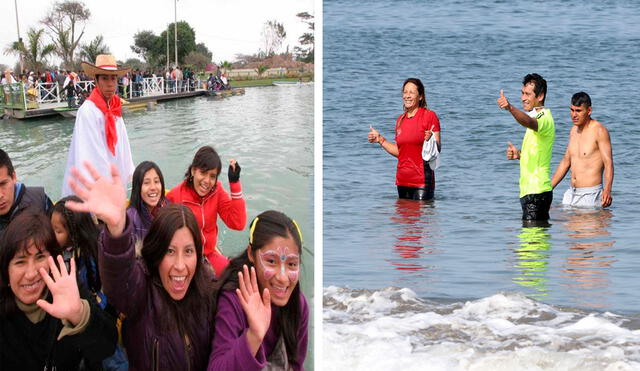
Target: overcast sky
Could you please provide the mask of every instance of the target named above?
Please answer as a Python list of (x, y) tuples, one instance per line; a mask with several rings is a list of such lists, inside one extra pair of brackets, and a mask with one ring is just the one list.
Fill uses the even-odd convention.
[[(204, 43), (213, 54), (213, 61), (235, 60), (235, 54), (253, 54), (263, 47), (261, 32), (265, 21), (276, 20), (284, 24), (288, 36), (283, 43), (283, 51), (288, 44), (291, 50), (298, 44), (297, 39), (302, 33), (307, 32), (307, 25), (301, 22), (295, 14), (306, 11), (314, 16), (314, 0), (177, 0), (177, 21), (187, 21), (195, 31), (197, 43)], [(139, 31), (150, 30), (158, 36), (174, 19), (174, 0), (85, 0), (84, 4), (91, 12), (91, 17), (87, 23), (81, 43), (87, 43), (98, 35), (103, 35), (106, 44), (117, 59), (123, 61), (132, 57), (140, 58), (129, 49), (133, 42), (133, 36)], [(12, 66), (17, 62), (17, 57), (4, 54), (5, 48), (17, 39), (16, 17), (14, 0), (0, 0), (0, 63)], [(20, 34), (26, 43), (26, 31), (29, 27), (44, 28), (40, 21), (53, 6), (54, 0), (17, 0)]]

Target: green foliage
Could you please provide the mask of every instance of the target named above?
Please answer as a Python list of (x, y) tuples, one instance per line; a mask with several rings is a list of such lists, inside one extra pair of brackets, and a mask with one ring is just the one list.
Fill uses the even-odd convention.
[(136, 58), (129, 58), (123, 63), (122, 64), (123, 67), (129, 68), (133, 71), (137, 69), (140, 70), (144, 70), (146, 69), (146, 65), (140, 60)]
[(208, 57), (209, 62), (211, 61), (213, 56), (212, 52), (208, 49), (204, 43), (197, 43), (195, 51), (197, 52)]
[(104, 43), (103, 35), (99, 35), (89, 43), (81, 46), (79, 55), (81, 59), (90, 63), (95, 63), (97, 56), (101, 54), (111, 54), (109, 49)]
[(313, 63), (314, 61), (314, 53), (315, 49), (314, 44), (314, 30), (315, 28), (313, 20), (313, 16), (306, 12), (301, 12), (296, 15), (302, 22), (307, 24), (309, 28), (310, 32), (303, 33), (298, 39), (301, 46), (294, 47), (294, 51), (297, 56), (297, 60), (302, 62)]
[(255, 69), (257, 73), (259, 78), (261, 78), (264, 73), (270, 68), (266, 65), (261, 64)]
[(44, 29), (29, 28), (27, 32), (27, 43), (25, 46), (24, 42), (15, 42), (5, 49), (5, 54), (12, 54), (24, 57), (24, 66), (26, 70), (42, 70), (47, 66), (46, 58), (55, 52), (55, 45), (51, 44), (44, 44)]
[(197, 71), (203, 71), (208, 63), (212, 60), (206, 55), (203, 54), (196, 51), (191, 51), (184, 59), (184, 65), (192, 67)]
[[(173, 65), (175, 60), (174, 23), (170, 23), (169, 27), (158, 36), (151, 31), (143, 31), (139, 32), (134, 35), (134, 45), (130, 46), (131, 50), (142, 58), (150, 65), (154, 67), (164, 66), (167, 61), (167, 31), (169, 40), (169, 64)], [(196, 45), (195, 40), (195, 31), (187, 22), (181, 21), (177, 25), (178, 55), (178, 63), (183, 65), (185, 56), (194, 51), (199, 51), (205, 55), (212, 55), (203, 43)]]

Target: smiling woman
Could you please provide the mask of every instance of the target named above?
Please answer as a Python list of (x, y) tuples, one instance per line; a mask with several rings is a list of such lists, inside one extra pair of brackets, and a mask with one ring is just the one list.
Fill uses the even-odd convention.
[(163, 174), (157, 164), (151, 161), (143, 161), (138, 165), (134, 171), (130, 200), (130, 204), (127, 210), (127, 215), (133, 227), (138, 242), (142, 242), (147, 233), (152, 221), (156, 218), (159, 212), (168, 202), (165, 196), (165, 186)]
[(240, 174), (240, 166), (234, 159), (230, 160), (228, 175), (231, 196), (226, 192), (218, 179), (221, 169), (221, 161), (217, 152), (211, 146), (204, 146), (198, 150), (185, 174), (185, 178), (183, 182), (171, 190), (167, 195), (169, 201), (182, 204), (189, 207), (195, 215), (200, 229), (204, 238), (204, 254), (214, 268), (215, 273), (219, 276), (230, 262), (216, 246), (218, 233), (217, 222), (218, 214), (228, 227), (237, 230), (244, 229), (246, 222), (246, 205), (243, 197), (241, 184), (239, 180)]
[[(43, 215), (26, 212), (16, 217), (8, 227), (1, 242), (0, 257), (0, 363), (4, 369), (19, 369), (30, 370), (43, 369), (79, 370), (82, 364), (90, 369), (99, 368), (103, 359), (114, 353), (117, 335), (115, 320), (100, 308), (87, 291), (78, 289), (75, 262), (71, 259), (70, 270), (67, 271), (49, 219)], [(53, 260), (57, 256), (57, 265)]]
[(163, 208), (151, 224), (141, 251), (142, 259), (136, 259), (134, 231), (125, 211), (125, 195), (117, 169), (112, 167), (112, 179), (101, 178), (94, 167), (86, 166), (94, 181), (83, 178), (75, 168), (71, 173), (82, 186), (72, 181), (70, 185), (84, 202), (80, 203), (67, 202), (67, 207), (73, 210), (93, 213), (107, 225), (100, 238), (101, 247), (99, 260), (104, 292), (117, 310), (127, 316), (123, 326), (123, 340), (132, 370), (172, 370), (185, 369), (201, 370), (206, 366), (210, 351), (210, 343), (213, 332), (212, 289), (213, 273), (203, 257), (201, 235), (195, 218), (189, 208), (182, 205), (171, 204)]

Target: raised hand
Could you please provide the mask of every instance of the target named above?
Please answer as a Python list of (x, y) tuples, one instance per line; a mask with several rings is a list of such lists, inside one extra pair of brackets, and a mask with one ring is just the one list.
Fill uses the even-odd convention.
[(520, 152), (511, 142), (507, 142), (508, 146), (506, 151), (507, 159), (510, 160), (515, 160), (520, 158)]
[(83, 306), (80, 299), (76, 276), (75, 260), (72, 257), (70, 265), (70, 272), (67, 271), (62, 255), (58, 255), (57, 259), (60, 267), (60, 271), (54, 261), (53, 257), (49, 256), (48, 261), (51, 277), (44, 268), (40, 268), (39, 272), (53, 296), (53, 303), (48, 303), (46, 300), (40, 299), (35, 303), (52, 316), (59, 319), (67, 319), (74, 327), (78, 324), (82, 318), (82, 312)]
[(378, 143), (380, 139), (380, 135), (378, 131), (376, 130), (370, 125), (370, 130), (368, 134), (368, 141), (371, 143)]
[(71, 189), (85, 202), (79, 203), (71, 201), (67, 201), (65, 205), (73, 211), (94, 213), (96, 217), (105, 222), (111, 234), (115, 237), (119, 236), (124, 229), (126, 221), (126, 195), (117, 168), (111, 163), (111, 179), (103, 176), (88, 162), (83, 162), (94, 181), (87, 180), (76, 168), (72, 168), (69, 182)]
[(249, 323), (249, 330), (247, 334), (250, 348), (255, 355), (270, 325), (271, 313), (271, 306), (269, 290), (265, 288), (261, 297), (257, 282), (255, 268), (251, 267), (251, 274), (245, 264), (242, 272), (238, 272), (239, 287), (236, 292)]
[(510, 104), (506, 97), (505, 97), (502, 88), (500, 91), (500, 96), (497, 101), (498, 106), (502, 109), (508, 109)]
[(239, 182), (240, 174), (241, 169), (239, 164), (235, 159), (231, 159), (228, 171), (228, 175), (229, 183)]

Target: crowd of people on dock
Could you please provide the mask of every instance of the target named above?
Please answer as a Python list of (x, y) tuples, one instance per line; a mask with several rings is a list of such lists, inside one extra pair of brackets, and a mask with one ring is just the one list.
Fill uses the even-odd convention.
[[(89, 85), (83, 85), (77, 83), (94, 80), (82, 71), (77, 71), (63, 69), (51, 70), (47, 69), (43, 72), (32, 70), (16, 75), (12, 69), (6, 69), (0, 80), (0, 84), (14, 84), (19, 83), (23, 84), (28, 100), (35, 100), (55, 97), (53, 91), (57, 90), (56, 94), (60, 94), (60, 99), (68, 101), (68, 107), (73, 108), (80, 106), (93, 88)], [(215, 74), (210, 73), (206, 81), (206, 86), (201, 86), (200, 79), (191, 68), (181, 69), (178, 65), (164, 70), (134, 69), (118, 77), (118, 94), (124, 98), (133, 98), (143, 96), (145, 79), (151, 79), (151, 85), (160, 86), (160, 80), (164, 79), (164, 93), (177, 93), (191, 91), (200, 88), (205, 88), (209, 90), (220, 90), (229, 89), (229, 84), (227, 74), (218, 69)], [(41, 85), (46, 89), (37, 89)]]
[[(510, 103), (501, 89), (497, 103), (500, 108), (509, 112), (518, 124), (526, 129), (521, 150), (509, 142), (506, 150), (507, 160), (520, 160), (520, 198), (523, 222), (547, 222), (553, 197), (553, 190), (571, 169), (571, 185), (564, 194), (562, 204), (572, 207), (605, 208), (612, 204), (611, 192), (614, 174), (613, 156), (609, 132), (603, 124), (591, 118), (592, 104), (590, 96), (584, 92), (575, 93), (570, 100), (570, 114), (573, 124), (565, 154), (552, 177), (550, 175), (552, 151), (555, 135), (555, 125), (550, 109), (543, 106), (547, 95), (547, 82), (541, 75), (534, 73), (525, 76), (522, 82), (521, 99), (524, 110), (520, 110)], [(370, 125), (367, 139), (371, 143), (378, 143), (387, 152), (398, 159), (396, 183), (399, 198), (418, 200), (430, 200), (434, 198), (435, 182), (435, 170), (440, 166), (441, 134), (440, 122), (435, 112), (427, 108), (424, 84), (418, 78), (408, 78), (402, 85), (402, 94), (404, 111), (397, 119), (395, 125), (395, 141), (389, 141)]]
[[(308, 340), (309, 308), (299, 282), (304, 235), (295, 221), (282, 212), (270, 210), (262, 212), (247, 225), (246, 203), (240, 181), (241, 168), (237, 160), (228, 161), (228, 193), (220, 179), (223, 161), (212, 146), (201, 146), (186, 170), (182, 182), (167, 192), (162, 171), (154, 161), (143, 161), (134, 167), (117, 94), (118, 79), (130, 71), (117, 68), (114, 56), (100, 55), (94, 64), (82, 62), (84, 73), (95, 80), (96, 87), (79, 109), (63, 181), (62, 199), (53, 204), (43, 188), (21, 184), (9, 155), (0, 148), (0, 363), (8, 369), (49, 370), (109, 369), (114, 370), (222, 370), (303, 369)], [(237, 256), (229, 259), (217, 246), (218, 216), (230, 229), (247, 230), (247, 247)], [(133, 185), (127, 202), (126, 186), (131, 180)]]

